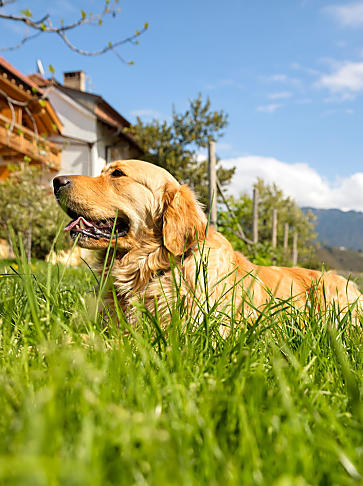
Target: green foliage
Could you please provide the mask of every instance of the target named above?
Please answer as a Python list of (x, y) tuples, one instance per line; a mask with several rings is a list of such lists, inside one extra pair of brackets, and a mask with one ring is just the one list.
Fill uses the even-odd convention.
[(21, 13), (26, 17), (32, 18), (31, 17), (33, 16), (32, 13), (28, 7), (27, 9), (21, 10), (20, 13)]
[[(200, 161), (199, 155), (201, 150), (208, 147), (208, 141), (217, 140), (222, 136), (228, 120), (227, 114), (223, 111), (212, 111), (209, 98), (204, 102), (200, 94), (196, 99), (190, 101), (190, 107), (183, 113), (178, 113), (173, 109), (171, 122), (154, 120), (149, 123), (145, 123), (138, 117), (135, 125), (131, 128), (131, 132), (146, 152), (144, 159), (160, 166), (172, 173), (180, 183), (186, 183), (194, 189), (202, 203), (207, 207), (208, 203), (208, 185), (207, 160)], [(226, 169), (220, 166), (217, 170), (217, 175), (222, 186), (226, 186), (230, 181), (235, 169)]]
[[(249, 249), (239, 236), (236, 224), (238, 222), (242, 227), (248, 238), (252, 239), (252, 198), (246, 194), (241, 196), (238, 200), (232, 197), (228, 200), (230, 208), (234, 211), (235, 217), (227, 210), (220, 211), (218, 217), (219, 229), (231, 242), (236, 250), (240, 251), (249, 256), (253, 262), (261, 265), (282, 264), (291, 264), (291, 253), (284, 255), (283, 244), (284, 226), (286, 222), (289, 226), (289, 247), (291, 252), (292, 241), (292, 230), (296, 230), (298, 234), (298, 243), (299, 263), (312, 267), (320, 267), (315, 255), (316, 235), (314, 231), (315, 216), (309, 211), (305, 214), (292, 198), (284, 196), (283, 192), (274, 184), (269, 185), (259, 178), (254, 186), (258, 190), (259, 198), (258, 212), (259, 222), (259, 243)], [(277, 248), (272, 248), (271, 242), (272, 234), (272, 209), (278, 209)]]
[[(0, 237), (6, 239), (10, 242), (9, 235), (9, 224), (14, 231), (22, 236), (28, 256), (43, 258), (49, 251), (59, 225), (66, 217), (59, 207), (49, 186), (42, 183), (42, 171), (38, 168), (25, 163), (17, 166), (10, 167), (10, 176), (0, 183)], [(69, 244), (63, 233), (58, 242), (58, 248), (66, 248)]]
[(120, 315), (118, 322), (108, 320), (106, 327), (101, 315), (94, 317), (91, 304), (96, 300), (93, 275), (86, 269), (63, 268), (42, 262), (29, 266), (23, 257), (0, 270), (0, 484), (131, 485), (258, 485), (262, 486), (357, 485), (362, 481), (361, 457), (362, 406), (361, 397), (363, 371), (361, 347), (362, 329), (332, 312), (324, 314), (314, 307), (297, 311), (287, 303), (283, 306), (271, 302), (255, 326), (250, 322), (229, 322), (235, 329), (227, 339), (219, 336), (220, 318), (217, 311), (203, 306), (201, 322), (192, 322), (180, 306), (175, 309), (171, 326), (163, 333), (159, 319), (144, 312), (138, 328), (132, 330)]
[[(20, 16), (6, 11), (6, 4), (23, 3), (18, 0), (0, 0), (1, 20), (5, 20), (10, 24), (21, 26), (26, 25), (27, 30), (19, 42), (14, 45), (7, 47), (1, 47), (5, 51), (18, 49), (39, 35), (51, 34), (52, 35), (57, 34), (58, 38), (62, 40), (69, 49), (79, 54), (86, 56), (99, 56), (111, 51), (116, 55), (119, 60), (127, 64), (133, 64), (133, 61), (127, 62), (118, 52), (117, 48), (126, 44), (135, 45), (140, 43), (135, 40), (148, 30), (148, 22), (144, 23), (143, 29), (137, 30), (135, 34), (127, 36), (109, 43), (98, 49), (89, 51), (78, 47), (69, 40), (68, 33), (71, 31), (77, 30), (86, 25), (102, 26), (105, 18), (108, 17), (116, 18), (122, 10), (117, 6), (120, 0), (105, 0), (103, 7), (95, 14), (91, 11), (80, 10), (80, 16), (76, 16), (67, 23), (54, 12), (47, 12), (42, 11), (41, 5), (38, 5), (38, 13), (41, 19), (37, 21), (34, 18), (33, 12), (28, 8), (24, 8), (20, 10)], [(50, 66), (49, 71), (54, 75), (54, 68)], [(33, 6), (34, 2), (29, 2)]]

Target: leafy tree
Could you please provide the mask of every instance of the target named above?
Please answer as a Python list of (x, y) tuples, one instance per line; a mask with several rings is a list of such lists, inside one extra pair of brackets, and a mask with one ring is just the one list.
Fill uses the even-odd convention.
[[(138, 39), (148, 28), (148, 23), (145, 23), (143, 27), (132, 34), (124, 37), (113, 42), (110, 41), (98, 49), (93, 51), (82, 49), (71, 41), (68, 34), (79, 28), (87, 25), (102, 26), (105, 17), (109, 16), (116, 17), (120, 11), (118, 4), (119, 0), (105, 0), (103, 7), (100, 11), (95, 14), (81, 10), (78, 17), (67, 23), (62, 19), (58, 19), (52, 14), (43, 11), (39, 14), (41, 18), (35, 19), (33, 12), (30, 8), (24, 8), (19, 11), (11, 7), (17, 4), (19, 0), (0, 0), (0, 20), (6, 21), (15, 24), (24, 26), (24, 34), (16, 45), (0, 48), (4, 51), (17, 49), (21, 47), (26, 43), (41, 35), (54, 34), (71, 50), (79, 54), (87, 56), (98, 56), (110, 52), (116, 55), (121, 61), (126, 62), (117, 49), (126, 44), (138, 45)], [(49, 70), (53, 73), (54, 69), (50, 65)], [(134, 64), (130, 60), (127, 64)]]
[[(292, 228), (298, 232), (298, 243), (299, 263), (309, 266), (320, 266), (315, 256), (316, 236), (314, 229), (316, 218), (312, 212), (304, 213), (292, 198), (286, 197), (276, 184), (266, 184), (260, 177), (254, 186), (258, 191), (259, 197), (258, 213), (259, 221), (259, 243), (255, 245), (247, 245), (240, 237), (237, 227), (237, 222), (241, 225), (247, 236), (252, 239), (252, 198), (245, 194), (238, 199), (230, 197), (228, 203), (234, 214), (225, 210), (219, 212), (218, 222), (221, 230), (232, 243), (236, 249), (248, 255), (255, 263), (268, 265), (272, 263), (285, 264), (291, 264), (290, 251), (286, 256), (283, 251), (283, 238), (285, 222), (289, 225), (290, 233), (289, 244), (290, 250), (292, 243)], [(271, 242), (272, 232), (272, 209), (278, 209), (277, 249), (272, 248)]]
[[(15, 233), (20, 234), (23, 240), (28, 259), (32, 256), (42, 259), (49, 252), (51, 244), (61, 223), (64, 219), (64, 214), (58, 206), (50, 188), (41, 183), (42, 173), (39, 168), (25, 164), (18, 166), (11, 166), (10, 176), (0, 183), (0, 198), (1, 202), (0, 209), (0, 237), (7, 239), (12, 247), (9, 235), (9, 224), (14, 229)], [(68, 243), (63, 233), (58, 243), (59, 247), (67, 247)]]
[(305, 247), (311, 245), (317, 237), (314, 231), (314, 223), (316, 219), (312, 213), (305, 214), (291, 197), (285, 197), (282, 190), (278, 188), (276, 184), (267, 184), (259, 177), (254, 187), (258, 190), (259, 198), (259, 218), (261, 223), (259, 232), (262, 240), (267, 240), (271, 238), (272, 226), (272, 213), (273, 209), (278, 209), (278, 217), (281, 224), (278, 225), (277, 239), (279, 244), (282, 245), (283, 239), (284, 223), (288, 223), (289, 227), (297, 231), (299, 235), (300, 243), (299, 247), (300, 251)]
[[(138, 116), (136, 124), (130, 130), (134, 137), (146, 151), (145, 160), (149, 161), (164, 168), (173, 174), (179, 182), (188, 184), (193, 188), (202, 202), (207, 206), (208, 202), (208, 185), (207, 160), (200, 157), (201, 150), (208, 147), (208, 142), (212, 140), (216, 141), (223, 136), (223, 130), (228, 122), (228, 116), (223, 110), (217, 111), (211, 110), (210, 98), (203, 101), (201, 94), (195, 99), (190, 101), (189, 108), (183, 113), (177, 113), (173, 107), (171, 122), (154, 120), (145, 124)], [(226, 186), (230, 181), (235, 169), (224, 169), (217, 161), (217, 176), (222, 187)]]

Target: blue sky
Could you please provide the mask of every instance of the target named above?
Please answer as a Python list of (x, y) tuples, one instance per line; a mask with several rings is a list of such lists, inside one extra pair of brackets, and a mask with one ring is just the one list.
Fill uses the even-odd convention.
[[(25, 74), (35, 71), (35, 60), (40, 57), (45, 67), (52, 63), (60, 80), (64, 71), (83, 69), (88, 74), (94, 92), (99, 93), (132, 122), (138, 113), (145, 120), (170, 117), (172, 103), (179, 110), (186, 109), (189, 99), (197, 96), (199, 92), (210, 97), (214, 108), (225, 110), (229, 115), (229, 125), (217, 147), (218, 155), (229, 165), (236, 165), (238, 169), (232, 188), (235, 194), (248, 189), (257, 175), (276, 182), (301, 204), (363, 210), (363, 1), (271, 0), (238, 1), (192, 0), (179, 1), (155, 0), (126, 0), (120, 2), (121, 12), (116, 18), (111, 18), (100, 28), (90, 27), (74, 32), (70, 37), (78, 46), (91, 49), (119, 39), (141, 28), (146, 20), (150, 27), (137, 46), (127, 46), (119, 51), (126, 59), (135, 61), (133, 66), (125, 65), (110, 53), (101, 57), (88, 58), (72, 53), (55, 37), (40, 37), (16, 51), (0, 53)], [(98, 11), (103, 5), (101, 1), (54, 0), (46, 10), (48, 2), (38, 0), (34, 18), (46, 11), (67, 20), (79, 15), (80, 9)], [(16, 42), (23, 29), (0, 21), (0, 46), (6, 46)], [(22, 1), (6, 7), (9, 11), (18, 11), (31, 3)]]

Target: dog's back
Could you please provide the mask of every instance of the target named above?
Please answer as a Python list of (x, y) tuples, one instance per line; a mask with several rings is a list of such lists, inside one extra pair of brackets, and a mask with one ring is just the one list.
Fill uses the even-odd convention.
[[(320, 308), (324, 308), (335, 302), (337, 307), (341, 310), (346, 311), (349, 306), (356, 305), (358, 308), (363, 306), (363, 296), (354, 282), (348, 280), (332, 271), (322, 273), (320, 271), (297, 267), (258, 266), (251, 263), (240, 253), (235, 252), (235, 258), (241, 275), (251, 275), (246, 286), (255, 289), (254, 294), (254, 302), (257, 306), (265, 304), (272, 296), (282, 300), (293, 298), (295, 305), (304, 306), (309, 299), (319, 303)], [(260, 286), (260, 292), (256, 292), (256, 286)]]

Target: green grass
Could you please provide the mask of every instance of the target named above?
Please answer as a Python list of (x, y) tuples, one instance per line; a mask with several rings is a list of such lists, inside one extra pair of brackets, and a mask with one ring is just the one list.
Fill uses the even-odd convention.
[(243, 322), (238, 332), (223, 340), (218, 334), (218, 318), (211, 311), (192, 329), (176, 309), (168, 332), (162, 333), (151, 316), (145, 315), (138, 329), (129, 331), (125, 322), (107, 324), (94, 312), (97, 299), (94, 276), (87, 268), (74, 269), (34, 262), (29, 266), (20, 259), (15, 263), (4, 261), (0, 268), (0, 485), (222, 485), (337, 486), (362, 484), (363, 443), (362, 378), (362, 329), (339, 317), (338, 324), (332, 326), (333, 316), (325, 316), (310, 309), (304, 312), (270, 309), (255, 327)]

